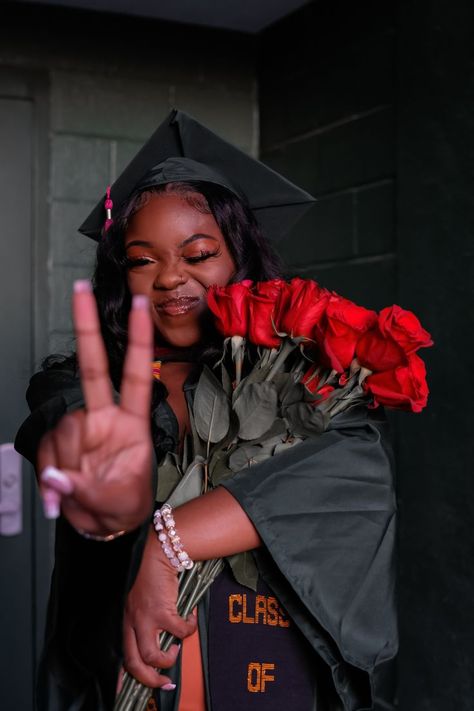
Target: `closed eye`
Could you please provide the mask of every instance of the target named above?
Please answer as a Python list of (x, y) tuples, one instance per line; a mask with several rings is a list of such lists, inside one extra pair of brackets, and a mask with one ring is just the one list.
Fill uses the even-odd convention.
[(145, 266), (145, 265), (153, 263), (153, 260), (150, 259), (145, 257), (142, 257), (138, 258), (126, 258), (126, 267), (130, 269), (135, 268), (133, 267)]
[(191, 264), (199, 263), (208, 259), (211, 257), (215, 257), (220, 255), (220, 250), (211, 251), (201, 250), (200, 254), (195, 256), (190, 256), (184, 257), (185, 261)]

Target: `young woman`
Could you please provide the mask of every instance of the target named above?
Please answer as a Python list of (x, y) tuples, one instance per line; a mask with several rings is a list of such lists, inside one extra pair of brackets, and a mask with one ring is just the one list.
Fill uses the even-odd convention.
[[(220, 355), (218, 334), (212, 328), (206, 306), (206, 291), (211, 284), (223, 285), (243, 279), (266, 280), (279, 276), (278, 264), (247, 203), (212, 173), (192, 180), (196, 166), (184, 158), (186, 181), (152, 170), (140, 175), (99, 244), (94, 284), (97, 307), (87, 281), (75, 284), (74, 313), (78, 356), (57, 362), (33, 378), (28, 395), (32, 413), (18, 434), (17, 448), (36, 463), (46, 514), (57, 517), (56, 558), (44, 654), (39, 679), (38, 706), (42, 709), (112, 709), (120, 664), (144, 684), (159, 689), (159, 710), (285, 709), (291, 704), (301, 710), (369, 709), (377, 693), (376, 671), (394, 656), (396, 646), (391, 575), (394, 509), (390, 454), (383, 436), (384, 421), (364, 410), (342, 416), (328, 432), (262, 464), (238, 474), (213, 491), (175, 509), (174, 520), (185, 551), (194, 562), (254, 550), (260, 576), (256, 594), (236, 583), (227, 569), (218, 579), (200, 610), (199, 634), (195, 615), (183, 620), (176, 611), (178, 579), (151, 524), (150, 474), (167, 451), (179, 451), (189, 431), (187, 399), (195, 386), (202, 362), (214, 362)], [(163, 653), (157, 641), (162, 629), (184, 642)], [(161, 373), (151, 392), (150, 363), (153, 356), (161, 361)], [(113, 390), (120, 391), (120, 404), (114, 404)]]

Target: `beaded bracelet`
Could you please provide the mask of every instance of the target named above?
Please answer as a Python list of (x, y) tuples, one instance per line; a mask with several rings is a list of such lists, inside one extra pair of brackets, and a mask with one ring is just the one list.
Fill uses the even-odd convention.
[(172, 507), (168, 504), (164, 504), (161, 508), (156, 510), (153, 517), (153, 524), (165, 554), (169, 560), (171, 565), (179, 572), (191, 569), (194, 563), (184, 549), (175, 527), (175, 521), (172, 514)]

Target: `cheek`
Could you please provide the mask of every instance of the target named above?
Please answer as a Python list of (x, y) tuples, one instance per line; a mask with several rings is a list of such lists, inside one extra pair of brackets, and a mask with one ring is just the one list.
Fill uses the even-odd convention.
[(152, 279), (143, 272), (137, 272), (129, 271), (127, 275), (127, 282), (129, 290), (131, 294), (145, 294), (149, 292), (152, 283)]
[(235, 273), (236, 269), (233, 259), (229, 255), (228, 258), (213, 264), (205, 265), (207, 266), (200, 271), (199, 279), (206, 287), (206, 288), (212, 285), (223, 286), (228, 284)]

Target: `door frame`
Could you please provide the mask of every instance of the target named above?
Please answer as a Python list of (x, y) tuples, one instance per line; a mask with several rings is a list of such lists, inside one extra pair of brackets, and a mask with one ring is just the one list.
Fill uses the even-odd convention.
[[(0, 94), (1, 98), (27, 100), (31, 102), (33, 119), (31, 140), (32, 152), (32, 165), (31, 244), (32, 248), (31, 263), (32, 300), (31, 305), (31, 347), (30, 360), (33, 372), (38, 370), (41, 358), (47, 353), (49, 336), (49, 281), (48, 276), (49, 230), (50, 123), (49, 108), (50, 86), (48, 71), (2, 65), (0, 69)], [(33, 659), (33, 670), (37, 669), (43, 638), (54, 546), (54, 526), (44, 518), (36, 486), (29, 488), (31, 520), (24, 522), (24, 528), (30, 528), (32, 559), (31, 584)], [(34, 476), (33, 469), (25, 460), (23, 472), (25, 478)], [(32, 685), (34, 696), (35, 682), (33, 678)]]

